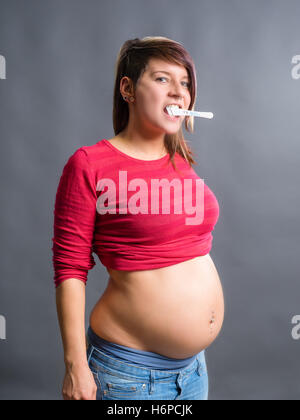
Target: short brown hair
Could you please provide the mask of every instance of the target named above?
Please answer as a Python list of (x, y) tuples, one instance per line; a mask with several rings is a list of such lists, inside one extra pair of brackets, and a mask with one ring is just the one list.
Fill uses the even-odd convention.
[[(127, 102), (124, 101), (120, 92), (120, 81), (125, 76), (129, 77), (132, 81), (134, 89), (136, 86), (137, 82), (145, 70), (150, 58), (158, 58), (184, 66), (188, 73), (190, 81), (189, 88), (191, 99), (189, 110), (193, 110), (195, 104), (197, 88), (197, 84), (195, 66), (193, 60), (182, 44), (178, 42), (165, 37), (155, 36), (148, 36), (141, 39), (137, 38), (126, 41), (119, 51), (115, 66), (115, 79), (113, 109), (113, 124), (115, 135), (116, 135), (125, 129), (128, 123), (129, 117), (129, 110)], [(175, 169), (174, 156), (177, 151), (190, 165), (196, 163), (192, 157), (194, 153), (189, 147), (181, 129), (175, 134), (165, 134), (165, 146), (169, 153), (172, 164)], [(185, 117), (185, 127), (187, 131), (194, 132), (194, 117)]]

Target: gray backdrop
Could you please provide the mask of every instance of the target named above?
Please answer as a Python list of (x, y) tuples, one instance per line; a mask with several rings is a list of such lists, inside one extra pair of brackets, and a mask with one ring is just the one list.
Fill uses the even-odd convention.
[[(215, 229), (212, 256), (221, 278), (225, 296), (225, 318), (222, 332), (206, 352), (210, 384), (209, 399), (298, 399), (300, 394), (299, 340), (292, 338), (292, 317), (300, 313), (299, 258), (299, 132), (300, 69), (292, 61), (300, 52), (300, 3), (296, 0), (204, 0), (177, 1), (173, 0), (130, 1), (70, 0), (0, 0), (0, 53), (6, 60), (6, 79), (0, 80), (1, 190), (1, 259), (0, 314), (6, 318), (6, 339), (0, 340), (0, 399), (60, 399), (64, 371), (63, 352), (56, 312), (51, 249), (54, 199), (62, 169), (67, 159), (78, 147), (114, 136), (112, 125), (113, 70), (118, 50), (126, 39), (151, 35), (166, 36), (182, 42), (194, 59), (198, 78), (198, 96), (195, 108), (215, 112), (214, 120), (195, 119), (195, 132), (185, 134), (197, 156), (196, 171), (216, 194), (220, 205), (220, 219)], [(86, 327), (91, 309), (106, 287), (108, 274), (96, 256), (97, 266), (88, 274)]]

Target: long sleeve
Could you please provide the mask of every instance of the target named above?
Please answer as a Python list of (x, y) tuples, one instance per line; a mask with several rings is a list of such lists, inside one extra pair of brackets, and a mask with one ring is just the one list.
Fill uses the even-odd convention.
[(96, 265), (92, 253), (92, 248), (96, 214), (96, 205), (97, 199), (95, 183), (89, 163), (87, 154), (83, 148), (80, 148), (71, 156), (64, 167), (59, 183), (56, 195), (54, 214), (54, 236), (52, 239), (52, 244), (54, 273), (54, 282), (56, 287), (65, 280), (71, 278), (76, 278), (82, 281), (86, 284), (88, 270), (90, 270)]

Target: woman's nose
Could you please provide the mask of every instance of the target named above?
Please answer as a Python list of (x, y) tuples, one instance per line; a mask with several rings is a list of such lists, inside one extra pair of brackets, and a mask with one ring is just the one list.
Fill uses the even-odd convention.
[(172, 88), (170, 90), (172, 96), (175, 96), (179, 98), (183, 98), (184, 96), (184, 88), (180, 83), (174, 82), (176, 83), (172, 84)]

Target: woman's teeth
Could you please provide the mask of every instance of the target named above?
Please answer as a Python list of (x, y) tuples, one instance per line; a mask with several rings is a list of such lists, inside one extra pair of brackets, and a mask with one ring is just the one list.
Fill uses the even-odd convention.
[(176, 113), (173, 111), (175, 111), (180, 108), (179, 107), (178, 105), (170, 105), (166, 107), (167, 113), (171, 116), (176, 116)]

